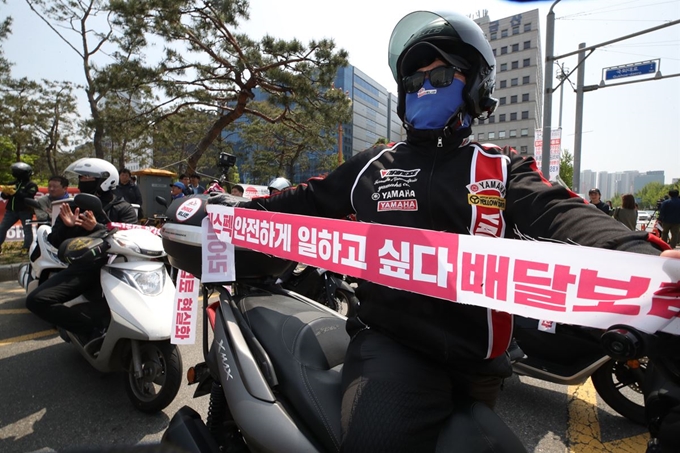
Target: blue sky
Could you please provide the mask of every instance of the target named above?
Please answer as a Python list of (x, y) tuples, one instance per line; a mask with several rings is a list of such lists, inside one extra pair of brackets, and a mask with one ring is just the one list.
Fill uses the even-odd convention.
[[(667, 184), (674, 178), (680, 178), (680, 77), (602, 89), (585, 94), (581, 168), (597, 171), (665, 170)], [(333, 38), (338, 46), (348, 51), (350, 62), (392, 92), (397, 90), (387, 64), (387, 47), (391, 30), (401, 17), (414, 10), (412, 1), (394, 0), (390, 3), (350, 0), (336, 3), (322, 11), (317, 0), (250, 0), (250, 21), (242, 23), (241, 30), (255, 39), (268, 33), (278, 38), (297, 38), (304, 42), (312, 39)], [(555, 6), (555, 53), (559, 55), (577, 50), (580, 42), (594, 45), (680, 18), (680, 0), (563, 0)], [(12, 15), (14, 19), (13, 33), (3, 45), (7, 58), (14, 63), (13, 74), (37, 79), (66, 80), (84, 83), (80, 60), (28, 7), (24, 0), (12, 0), (0, 7), (0, 16)], [(585, 85), (600, 83), (603, 68), (653, 59), (661, 59), (660, 70), (665, 75), (680, 73), (680, 25), (671, 27), (598, 49), (586, 61)], [(458, 12), (469, 14), (486, 8), (492, 21), (538, 7), (541, 20), (541, 48), (545, 49), (545, 18), (552, 2), (512, 2), (496, 0), (477, 0), (472, 8), (459, 7)], [(565, 86), (563, 112), (563, 146), (573, 152), (575, 93)], [(422, 0), (417, 3), (420, 9), (439, 9), (443, 2)], [(559, 110), (559, 96), (553, 96), (553, 126), (557, 125)], [(568, 68), (576, 67), (577, 56), (563, 59)], [(87, 106), (83, 97), (80, 103), (83, 114), (87, 114)]]

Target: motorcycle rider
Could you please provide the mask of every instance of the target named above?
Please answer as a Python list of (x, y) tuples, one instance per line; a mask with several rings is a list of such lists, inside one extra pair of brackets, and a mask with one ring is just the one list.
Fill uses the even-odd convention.
[(5, 214), (0, 225), (0, 248), (5, 241), (7, 232), (17, 221), (21, 221), (24, 233), (24, 239), (21, 254), (27, 254), (33, 240), (33, 235), (32, 226), (26, 222), (33, 217), (33, 210), (23, 202), (27, 198), (34, 198), (38, 190), (38, 186), (30, 179), (33, 173), (32, 167), (24, 162), (17, 162), (10, 165), (10, 170), (15, 181), (8, 185), (2, 186), (2, 190), (0, 195), (2, 199), (7, 200)]
[[(63, 304), (90, 290), (95, 289), (100, 284), (99, 271), (106, 261), (105, 257), (96, 263), (75, 263), (51, 277), (27, 296), (26, 305), (29, 310), (44, 320), (61, 328), (81, 336), (84, 345), (91, 340), (101, 337), (103, 333), (102, 319), (106, 316), (101, 305), (89, 304), (84, 311), (80, 305), (66, 308)], [(69, 203), (63, 203), (60, 207), (60, 213), (47, 240), (57, 248), (67, 239), (84, 236), (105, 229), (107, 221), (137, 224), (137, 216), (133, 207), (122, 198), (114, 194), (114, 190), (119, 180), (119, 173), (113, 164), (97, 158), (83, 158), (74, 162), (66, 168), (65, 172), (78, 175), (78, 188), (81, 193), (93, 194), (100, 198), (104, 212), (108, 218), (90, 211), (80, 212), (80, 208), (74, 207)]]
[[(389, 64), (398, 87), (397, 112), (407, 131), (406, 142), (375, 146), (352, 157), (323, 179), (313, 179), (279, 195), (238, 202), (227, 194), (214, 197), (209, 203), (340, 219), (354, 213), (358, 221), (493, 237), (547, 239), (589, 246), (655, 254), (667, 248), (658, 239), (613, 223), (564, 187), (552, 185), (541, 176), (533, 157), (521, 158), (517, 153), (506, 154), (499, 148), (469, 141), (473, 119), (491, 115), (498, 102), (491, 96), (495, 83), (495, 60), (492, 49), (478, 25), (463, 14), (420, 11), (405, 16), (392, 31), (389, 50)], [(362, 281), (355, 293), (361, 302), (356, 315), (348, 319), (347, 328), (351, 338), (343, 368), (342, 433), (341, 451), (370, 452), (435, 451), (438, 434), (458, 403), (473, 399), (494, 407), (503, 379), (512, 374), (506, 350), (512, 335), (512, 315), (480, 307), (447, 301)], [(678, 259), (680, 253), (663, 252)], [(493, 203), (481, 204), (481, 197)]]

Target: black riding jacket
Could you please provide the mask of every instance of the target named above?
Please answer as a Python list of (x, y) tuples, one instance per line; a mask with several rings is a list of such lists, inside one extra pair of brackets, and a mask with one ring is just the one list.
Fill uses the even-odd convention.
[[(94, 231), (104, 229), (108, 221), (134, 224), (137, 223), (137, 216), (132, 206), (122, 198), (115, 196), (103, 197), (104, 206), (103, 210), (108, 218), (95, 214), (96, 219), (98, 223), (93, 231), (89, 231), (79, 226), (67, 227), (59, 216), (57, 218), (47, 239), (54, 246), (58, 248), (64, 240), (76, 237), (86, 236), (90, 234)], [(75, 201), (68, 201), (72, 211), (76, 209)]]
[[(565, 188), (551, 184), (542, 178), (533, 159), (494, 147), (484, 150), (481, 145), (454, 138), (434, 139), (427, 135), (419, 139), (411, 134), (407, 142), (388, 147), (382, 146), (371, 148), (354, 156), (323, 179), (311, 179), (307, 183), (273, 196), (255, 199), (242, 206), (281, 212), (342, 219), (353, 213), (359, 221), (466, 234), (473, 234), (531, 240), (550, 240), (596, 247), (656, 254), (660, 252), (644, 232), (633, 232)], [(482, 367), (487, 360), (504, 354), (512, 334), (512, 316), (484, 308), (446, 301), (366, 282), (358, 287), (357, 296), (361, 302), (357, 318), (347, 323), (350, 333), (366, 326), (381, 332), (439, 361), (454, 365), (478, 363)]]

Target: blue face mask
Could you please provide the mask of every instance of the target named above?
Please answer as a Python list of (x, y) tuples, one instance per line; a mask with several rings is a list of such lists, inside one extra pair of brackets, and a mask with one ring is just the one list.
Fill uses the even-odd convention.
[[(433, 88), (430, 83), (429, 79), (425, 79), (422, 89), (415, 93), (407, 93), (405, 97), (405, 117), (407, 122), (411, 124), (414, 128), (422, 130), (435, 130), (444, 128), (451, 117), (464, 102), (463, 97), (463, 91), (465, 84), (462, 80), (454, 79), (452, 84), (446, 87)], [(470, 117), (466, 114), (463, 123), (456, 128), (458, 129), (470, 126)]]

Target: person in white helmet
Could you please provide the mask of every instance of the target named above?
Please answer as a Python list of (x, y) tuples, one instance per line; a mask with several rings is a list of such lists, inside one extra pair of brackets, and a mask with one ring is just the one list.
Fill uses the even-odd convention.
[(287, 179), (283, 177), (279, 177), (272, 179), (268, 185), (268, 188), (270, 196), (279, 193), (284, 190), (288, 188), (292, 187), (291, 182)]
[[(26, 305), (29, 310), (47, 322), (83, 337), (84, 344), (103, 335), (104, 320), (108, 314), (106, 311), (92, 311), (92, 304), (87, 304), (89, 312), (84, 312), (79, 306), (67, 307), (62, 304), (100, 285), (99, 272), (105, 262), (105, 258), (98, 263), (74, 264), (43, 282), (26, 297)], [(118, 170), (111, 163), (95, 158), (83, 158), (66, 167), (65, 173), (77, 175), (79, 192), (95, 195), (101, 199), (104, 211), (108, 218), (96, 215), (90, 211), (80, 212), (79, 208), (66, 202), (61, 205), (60, 214), (48, 238), (49, 242), (57, 248), (67, 239), (84, 236), (106, 228), (106, 222), (137, 223), (137, 216), (133, 207), (122, 198), (113, 194), (119, 180)], [(109, 310), (104, 305), (96, 308)]]

